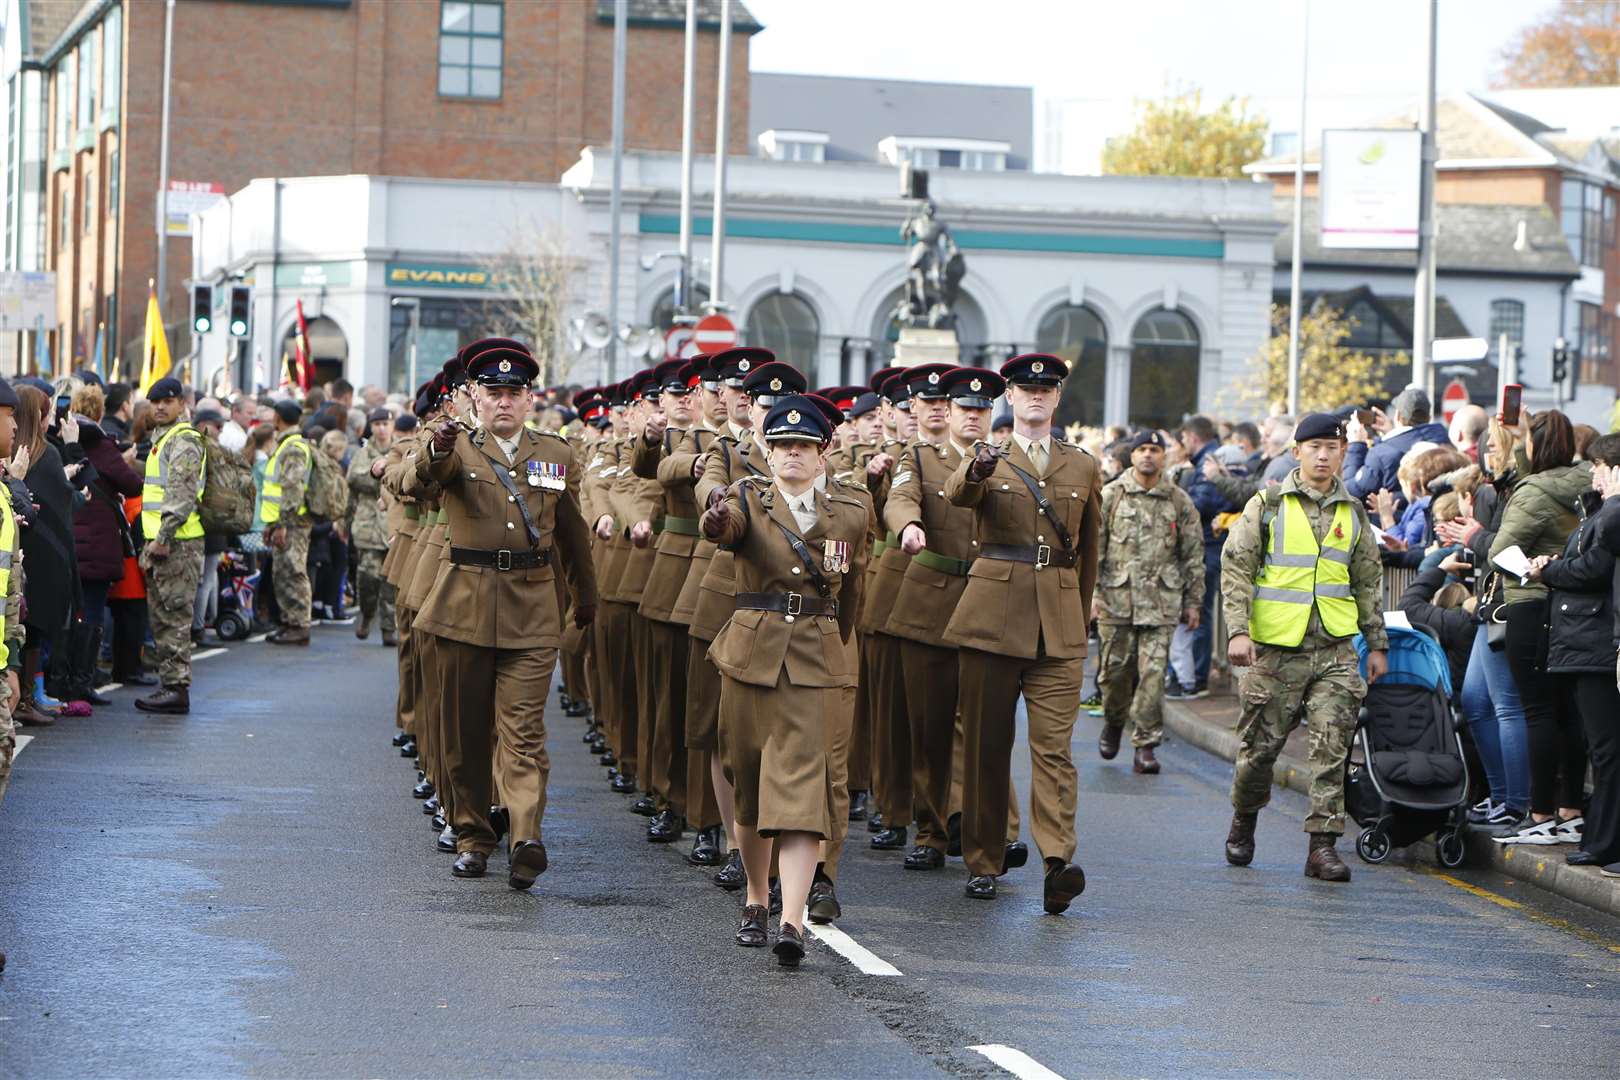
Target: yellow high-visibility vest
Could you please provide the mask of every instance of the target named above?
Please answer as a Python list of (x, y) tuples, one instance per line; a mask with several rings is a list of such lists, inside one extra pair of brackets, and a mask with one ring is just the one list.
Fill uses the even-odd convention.
[[(280, 466), (283, 456), (295, 445), (306, 455), (306, 465), (312, 468), (312, 462), (309, 457), (310, 451), (307, 440), (300, 434), (293, 434), (280, 443), (270, 461), (265, 474), (261, 503), (261, 519), (268, 526), (278, 522), (281, 516), (282, 486), (280, 482)], [(296, 510), (297, 517), (307, 514), (307, 478), (306, 474), (306, 493)]]
[[(170, 440), (182, 434), (201, 438), (201, 434), (187, 423), (182, 421), (174, 426), (153, 447), (147, 457), (143, 486), (141, 522), (144, 534), (148, 540), (156, 540), (161, 523), (166, 477), (166, 467), (162, 459), (164, 448)], [(205, 534), (196, 505), (188, 517), (173, 537), (178, 540), (201, 538)], [(200, 471), (197, 493), (199, 507), (205, 483), (205, 469)]]
[(1250, 617), (1250, 637), (1258, 643), (1295, 648), (1303, 641), (1314, 605), (1326, 634), (1346, 639), (1359, 631), (1359, 615), (1351, 584), (1350, 562), (1360, 529), (1359, 518), (1349, 501), (1337, 502), (1331, 530), (1319, 546), (1302, 504), (1303, 495), (1292, 493), (1281, 495), (1281, 506), (1271, 522), (1262, 572), (1257, 579)]
[[(0, 669), (4, 668), (9, 659), (9, 651), (5, 644), (5, 609), (13, 561), (16, 556), (17, 540), (17, 527), (9, 489), (0, 484)], [(13, 708), (17, 702), (11, 702)]]

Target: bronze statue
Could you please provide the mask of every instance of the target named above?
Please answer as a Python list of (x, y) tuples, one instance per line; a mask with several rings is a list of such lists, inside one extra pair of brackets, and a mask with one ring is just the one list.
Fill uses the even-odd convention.
[(953, 308), (959, 293), (959, 284), (965, 273), (965, 261), (945, 224), (937, 220), (934, 202), (925, 196), (918, 201), (915, 211), (902, 227), (901, 238), (909, 244), (907, 281), (904, 294), (897, 303), (893, 315), (901, 326), (951, 329), (955, 327), (956, 316)]

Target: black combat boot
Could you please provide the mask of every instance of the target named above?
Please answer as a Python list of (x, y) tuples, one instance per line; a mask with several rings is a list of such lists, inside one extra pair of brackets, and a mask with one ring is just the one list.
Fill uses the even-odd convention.
[(1258, 812), (1234, 812), (1225, 847), (1225, 855), (1228, 863), (1234, 866), (1246, 866), (1251, 863), (1255, 852), (1255, 831)]

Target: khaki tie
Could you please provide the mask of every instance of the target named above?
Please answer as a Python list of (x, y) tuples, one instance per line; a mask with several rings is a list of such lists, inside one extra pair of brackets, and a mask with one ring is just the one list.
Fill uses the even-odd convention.
[(1031, 443), (1028, 455), (1035, 468), (1037, 476), (1044, 476), (1047, 468), (1047, 450), (1039, 443)]

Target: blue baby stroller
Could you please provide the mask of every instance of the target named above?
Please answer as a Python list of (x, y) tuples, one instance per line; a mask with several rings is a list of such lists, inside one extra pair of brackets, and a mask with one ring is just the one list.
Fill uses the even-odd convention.
[[(1403, 847), (1434, 834), (1438, 862), (1449, 869), (1461, 866), (1465, 856), (1466, 797), (1469, 780), (1463, 749), (1451, 706), (1452, 689), (1447, 658), (1436, 636), (1426, 628), (1389, 627), (1389, 673), (1370, 686), (1359, 715), (1353, 759), (1347, 770), (1346, 808), (1363, 830), (1356, 839), (1356, 851), (1366, 863), (1382, 863), (1395, 847)], [(1355, 640), (1364, 677), (1368, 649), (1360, 635)]]

